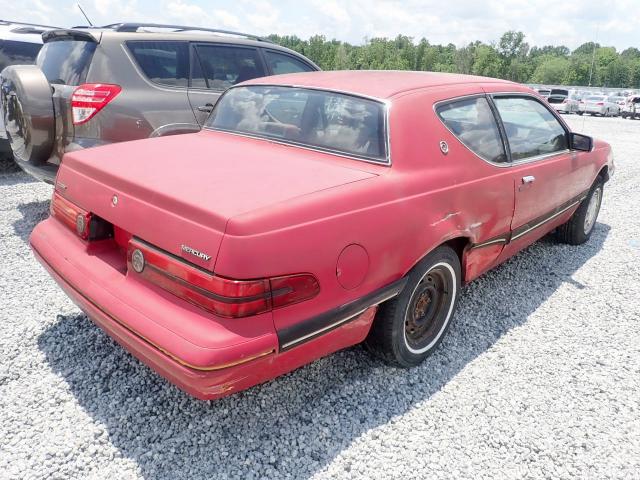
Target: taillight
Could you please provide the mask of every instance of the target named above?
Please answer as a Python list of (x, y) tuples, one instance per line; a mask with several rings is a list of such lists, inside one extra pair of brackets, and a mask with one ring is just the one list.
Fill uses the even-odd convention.
[(221, 277), (174, 257), (133, 238), (129, 243), (127, 258), (129, 269), (154, 284), (191, 303), (222, 317), (239, 318), (258, 314), (313, 298), (319, 293), (319, 285), (315, 277), (309, 274), (298, 274), (268, 278), (248, 280), (237, 280)]
[(76, 233), (84, 240), (99, 240), (113, 237), (113, 228), (112, 224), (72, 203), (54, 190), (54, 192), (50, 206), (50, 214)]
[(82, 84), (75, 89), (71, 98), (71, 104), (73, 123), (74, 125), (85, 123), (94, 116), (119, 94), (122, 89), (119, 85), (107, 84)]
[(597, 103), (596, 104), (596, 105), (601, 106), (605, 105), (604, 104), (603, 102), (599, 102)]
[(91, 219), (91, 213), (84, 210), (66, 199), (56, 192), (54, 192), (50, 207), (51, 215), (56, 218), (71, 229), (76, 231), (79, 236), (85, 240), (89, 238), (89, 226)]

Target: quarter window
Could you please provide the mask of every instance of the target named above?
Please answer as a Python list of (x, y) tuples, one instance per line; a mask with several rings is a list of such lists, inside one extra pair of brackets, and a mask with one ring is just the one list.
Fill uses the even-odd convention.
[(549, 110), (535, 99), (527, 97), (496, 97), (494, 101), (503, 122), (513, 161), (561, 151), (568, 149), (567, 135), (562, 125)]
[(188, 43), (184, 41), (128, 41), (127, 46), (133, 55), (136, 61), (144, 73), (152, 82), (165, 85), (185, 87), (188, 85), (189, 71), (189, 66)]
[(507, 158), (494, 115), (486, 98), (478, 97), (451, 102), (441, 105), (437, 109), (437, 113), (445, 124), (462, 143), (479, 156), (486, 160), (497, 163), (505, 162)]
[(200, 61), (200, 69), (194, 69), (192, 85), (217, 90), (224, 90), (238, 83), (255, 78), (266, 76), (256, 49), (213, 45), (198, 45), (196, 48), (198, 57)]
[(289, 55), (278, 53), (273, 51), (265, 50), (265, 57), (268, 64), (273, 75), (302, 72), (315, 71), (312, 67), (305, 63)]

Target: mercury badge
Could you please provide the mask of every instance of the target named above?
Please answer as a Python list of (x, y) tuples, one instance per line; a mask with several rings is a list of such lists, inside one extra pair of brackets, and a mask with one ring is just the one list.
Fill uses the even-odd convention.
[(201, 252), (183, 244), (181, 246), (181, 250), (186, 253), (190, 254), (206, 261), (210, 260), (211, 256), (205, 253)]
[(441, 150), (444, 155), (448, 154), (449, 149), (448, 145), (446, 141), (440, 141), (439, 145)]

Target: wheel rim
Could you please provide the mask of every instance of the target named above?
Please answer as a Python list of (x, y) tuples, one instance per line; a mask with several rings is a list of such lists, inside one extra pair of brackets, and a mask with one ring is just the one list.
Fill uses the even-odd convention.
[(585, 235), (589, 234), (593, 228), (598, 214), (601, 198), (602, 189), (599, 186), (592, 194), (588, 204), (584, 222), (584, 231)]
[(405, 343), (410, 352), (417, 354), (424, 353), (433, 347), (442, 335), (449, 321), (453, 308), (456, 292), (456, 277), (453, 269), (448, 263), (439, 263), (431, 268), (422, 278), (415, 288), (409, 301), (404, 318), (404, 337)]

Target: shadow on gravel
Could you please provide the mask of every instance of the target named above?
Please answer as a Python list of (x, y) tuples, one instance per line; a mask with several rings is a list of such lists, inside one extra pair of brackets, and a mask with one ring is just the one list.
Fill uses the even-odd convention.
[(13, 173), (0, 173), (0, 186), (9, 186), (19, 184), (37, 183), (39, 181), (27, 174), (21, 171)]
[(542, 240), (465, 288), (455, 320), (445, 341), (423, 365), (410, 370), (390, 368), (371, 358), (360, 346), (339, 352), (271, 382), (216, 402), (197, 401), (180, 392), (130, 356), (81, 314), (63, 317), (40, 335), (38, 343), (52, 369), (66, 380), (70, 389), (86, 412), (107, 429), (110, 441), (124, 456), (135, 461), (146, 478), (227, 477), (256, 478), (307, 477), (320, 470), (338, 454), (367, 431), (389, 422), (431, 396), (511, 329), (519, 326), (565, 282), (587, 288), (570, 277), (601, 248), (611, 228), (600, 223), (588, 244), (578, 247), (557, 244), (550, 238)]
[(29, 236), (36, 225), (41, 221), (45, 219), (49, 216), (49, 206), (50, 202), (48, 201), (37, 201), (21, 204), (17, 206), (17, 210), (21, 213), (22, 217), (13, 223), (13, 227), (16, 234), (26, 243), (28, 243)]

